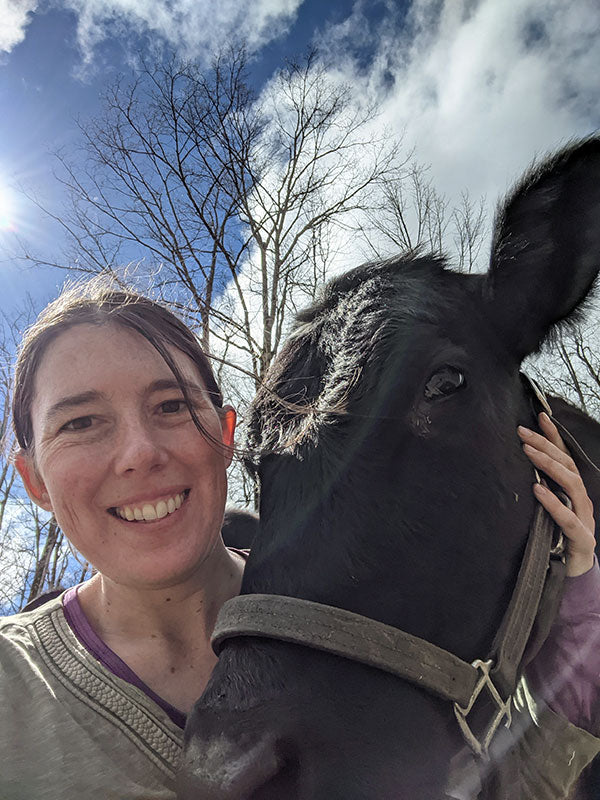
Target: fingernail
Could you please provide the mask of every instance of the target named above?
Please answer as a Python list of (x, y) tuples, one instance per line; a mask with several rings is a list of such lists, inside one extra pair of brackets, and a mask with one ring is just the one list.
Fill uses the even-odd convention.
[(524, 437), (529, 437), (534, 433), (530, 429), (524, 426), (520, 425), (519, 425), (517, 429), (519, 434)]
[(533, 485), (533, 489), (534, 493), (542, 495), (547, 493), (548, 491), (543, 485), (536, 483)]
[(546, 412), (541, 412), (539, 416), (540, 421), (546, 422), (548, 423), (552, 423), (552, 421), (549, 416)]
[(523, 449), (526, 453), (530, 454), (534, 454), (538, 452), (535, 448), (528, 444), (523, 444)]

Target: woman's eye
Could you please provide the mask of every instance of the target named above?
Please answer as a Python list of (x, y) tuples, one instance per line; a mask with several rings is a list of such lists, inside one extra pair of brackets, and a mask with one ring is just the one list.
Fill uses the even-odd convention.
[(177, 399), (166, 401), (160, 404), (160, 409), (162, 413), (167, 414), (175, 414), (187, 409), (187, 403), (183, 400)]
[(454, 367), (446, 365), (437, 371), (430, 377), (425, 386), (424, 395), (427, 400), (433, 400), (444, 397), (453, 393), (465, 386), (465, 378), (464, 373)]
[(72, 431), (77, 431), (86, 429), (91, 427), (94, 419), (90, 416), (82, 416), (74, 419), (62, 426), (61, 430)]

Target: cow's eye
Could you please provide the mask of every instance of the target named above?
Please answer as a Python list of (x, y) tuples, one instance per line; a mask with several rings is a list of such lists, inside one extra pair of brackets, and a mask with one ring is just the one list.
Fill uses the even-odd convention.
[(448, 365), (445, 365), (434, 373), (427, 382), (424, 389), (424, 395), (427, 400), (433, 400), (444, 397), (453, 393), (465, 386), (465, 377), (463, 372), (456, 368)]

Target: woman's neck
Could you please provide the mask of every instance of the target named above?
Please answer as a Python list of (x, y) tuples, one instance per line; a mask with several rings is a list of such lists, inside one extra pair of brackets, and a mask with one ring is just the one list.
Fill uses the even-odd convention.
[(168, 586), (146, 587), (117, 583), (99, 573), (80, 588), (79, 599), (86, 617), (98, 635), (108, 643), (123, 638), (129, 641), (152, 638), (157, 638), (182, 645), (189, 641), (197, 642), (199, 636), (208, 642), (220, 607), (228, 599), (239, 594), (244, 566), (244, 558), (226, 549), (220, 542), (195, 572), (181, 581)]
[(115, 583), (100, 573), (81, 587), (78, 596), (83, 611), (91, 626), (107, 646), (120, 657), (147, 686), (177, 709), (187, 713), (205, 688), (217, 660), (210, 644), (210, 638), (219, 609), (224, 602), (239, 593), (245, 561), (242, 557), (226, 549), (221, 543), (196, 573), (185, 581), (168, 587), (142, 589)]

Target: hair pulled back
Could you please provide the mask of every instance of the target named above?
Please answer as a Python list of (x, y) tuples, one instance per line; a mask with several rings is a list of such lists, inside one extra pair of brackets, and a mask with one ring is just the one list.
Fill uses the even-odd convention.
[(13, 402), (13, 424), (18, 445), (24, 450), (33, 451), (33, 425), (31, 413), (34, 396), (37, 370), (50, 343), (60, 334), (78, 324), (99, 325), (113, 323), (135, 331), (145, 338), (163, 358), (173, 373), (190, 408), (193, 419), (199, 430), (212, 440), (211, 436), (203, 427), (196, 414), (183, 378), (168, 348), (174, 347), (189, 357), (196, 366), (213, 405), (218, 409), (223, 407), (223, 399), (209, 361), (195, 335), (183, 321), (165, 306), (136, 291), (118, 286), (106, 276), (99, 276), (88, 281), (68, 287), (43, 310), (33, 325), (25, 332), (16, 360)]

